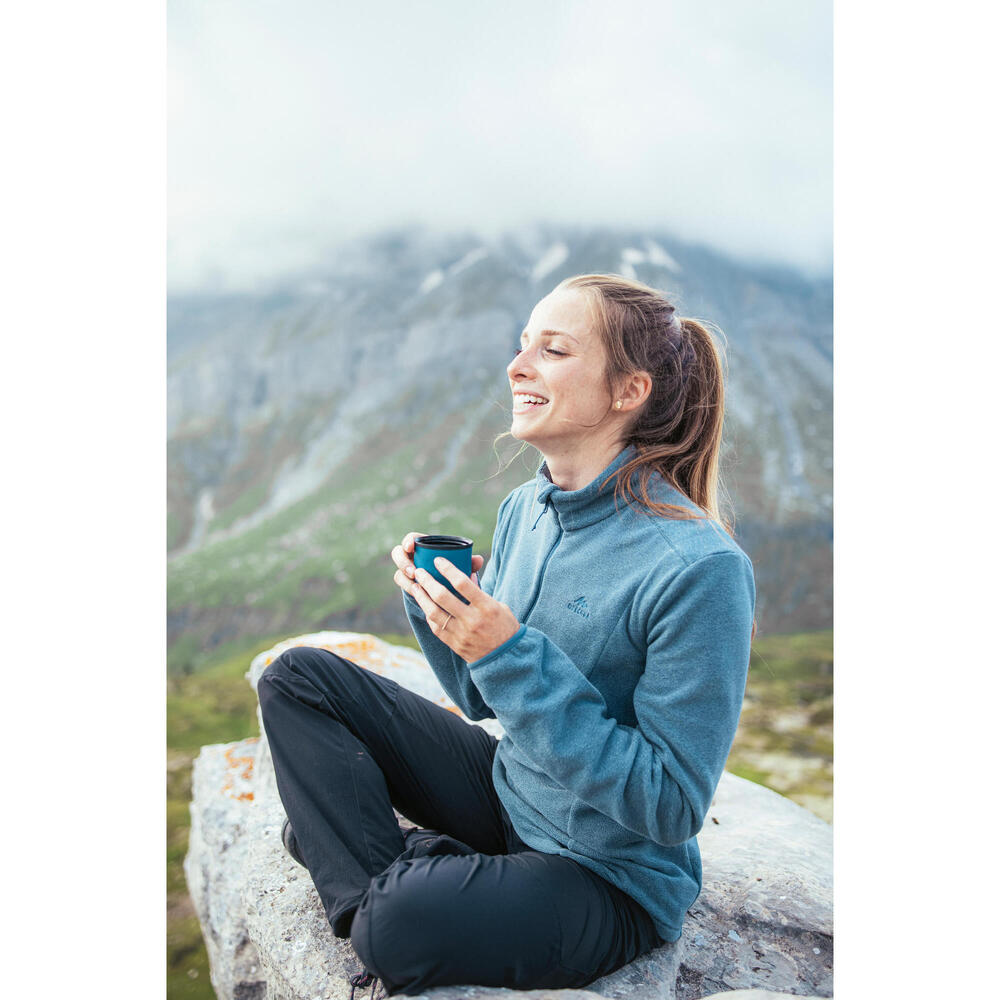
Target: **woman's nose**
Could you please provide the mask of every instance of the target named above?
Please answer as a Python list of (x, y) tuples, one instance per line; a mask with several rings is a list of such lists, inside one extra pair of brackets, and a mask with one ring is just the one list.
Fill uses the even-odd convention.
[(510, 379), (514, 380), (516, 376), (521, 375), (527, 377), (533, 370), (529, 355), (529, 351), (522, 349), (516, 354), (507, 367), (507, 374)]

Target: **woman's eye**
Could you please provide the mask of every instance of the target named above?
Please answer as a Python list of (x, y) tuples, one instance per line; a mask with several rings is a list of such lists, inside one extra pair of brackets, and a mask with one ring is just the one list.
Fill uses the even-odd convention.
[[(549, 355), (556, 356), (566, 356), (566, 353), (552, 348), (545, 347), (541, 349)], [(513, 352), (513, 357), (517, 357), (523, 350), (523, 348), (516, 348)]]

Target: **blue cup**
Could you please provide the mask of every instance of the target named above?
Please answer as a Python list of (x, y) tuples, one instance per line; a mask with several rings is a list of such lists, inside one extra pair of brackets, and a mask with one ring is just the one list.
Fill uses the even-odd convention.
[(465, 603), (468, 603), (452, 586), (448, 580), (434, 567), (434, 558), (444, 557), (469, 577), (472, 573), (472, 556), (473, 540), (459, 536), (443, 535), (426, 535), (415, 539), (413, 559), (415, 566), (428, 572), (440, 583), (447, 587), (449, 591)]

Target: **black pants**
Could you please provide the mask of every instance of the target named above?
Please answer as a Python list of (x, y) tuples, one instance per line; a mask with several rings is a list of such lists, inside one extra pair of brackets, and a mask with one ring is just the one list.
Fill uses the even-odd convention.
[[(303, 647), (286, 650), (262, 673), (258, 694), (282, 803), (335, 935), (348, 937), (367, 968), (381, 978), (388, 992), (417, 993), (436, 985), (463, 984), (531, 988), (582, 987), (662, 942), (645, 910), (625, 893), (570, 859), (532, 850), (520, 840), (496, 794), (490, 773), (498, 741), (483, 729), (380, 676), (325, 650)], [(392, 807), (423, 829), (403, 836)]]

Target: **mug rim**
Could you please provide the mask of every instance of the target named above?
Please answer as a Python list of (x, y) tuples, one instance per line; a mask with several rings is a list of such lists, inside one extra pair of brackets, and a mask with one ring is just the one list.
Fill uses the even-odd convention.
[(463, 549), (474, 546), (473, 540), (463, 536), (447, 535), (425, 535), (414, 540), (414, 545), (430, 549)]

